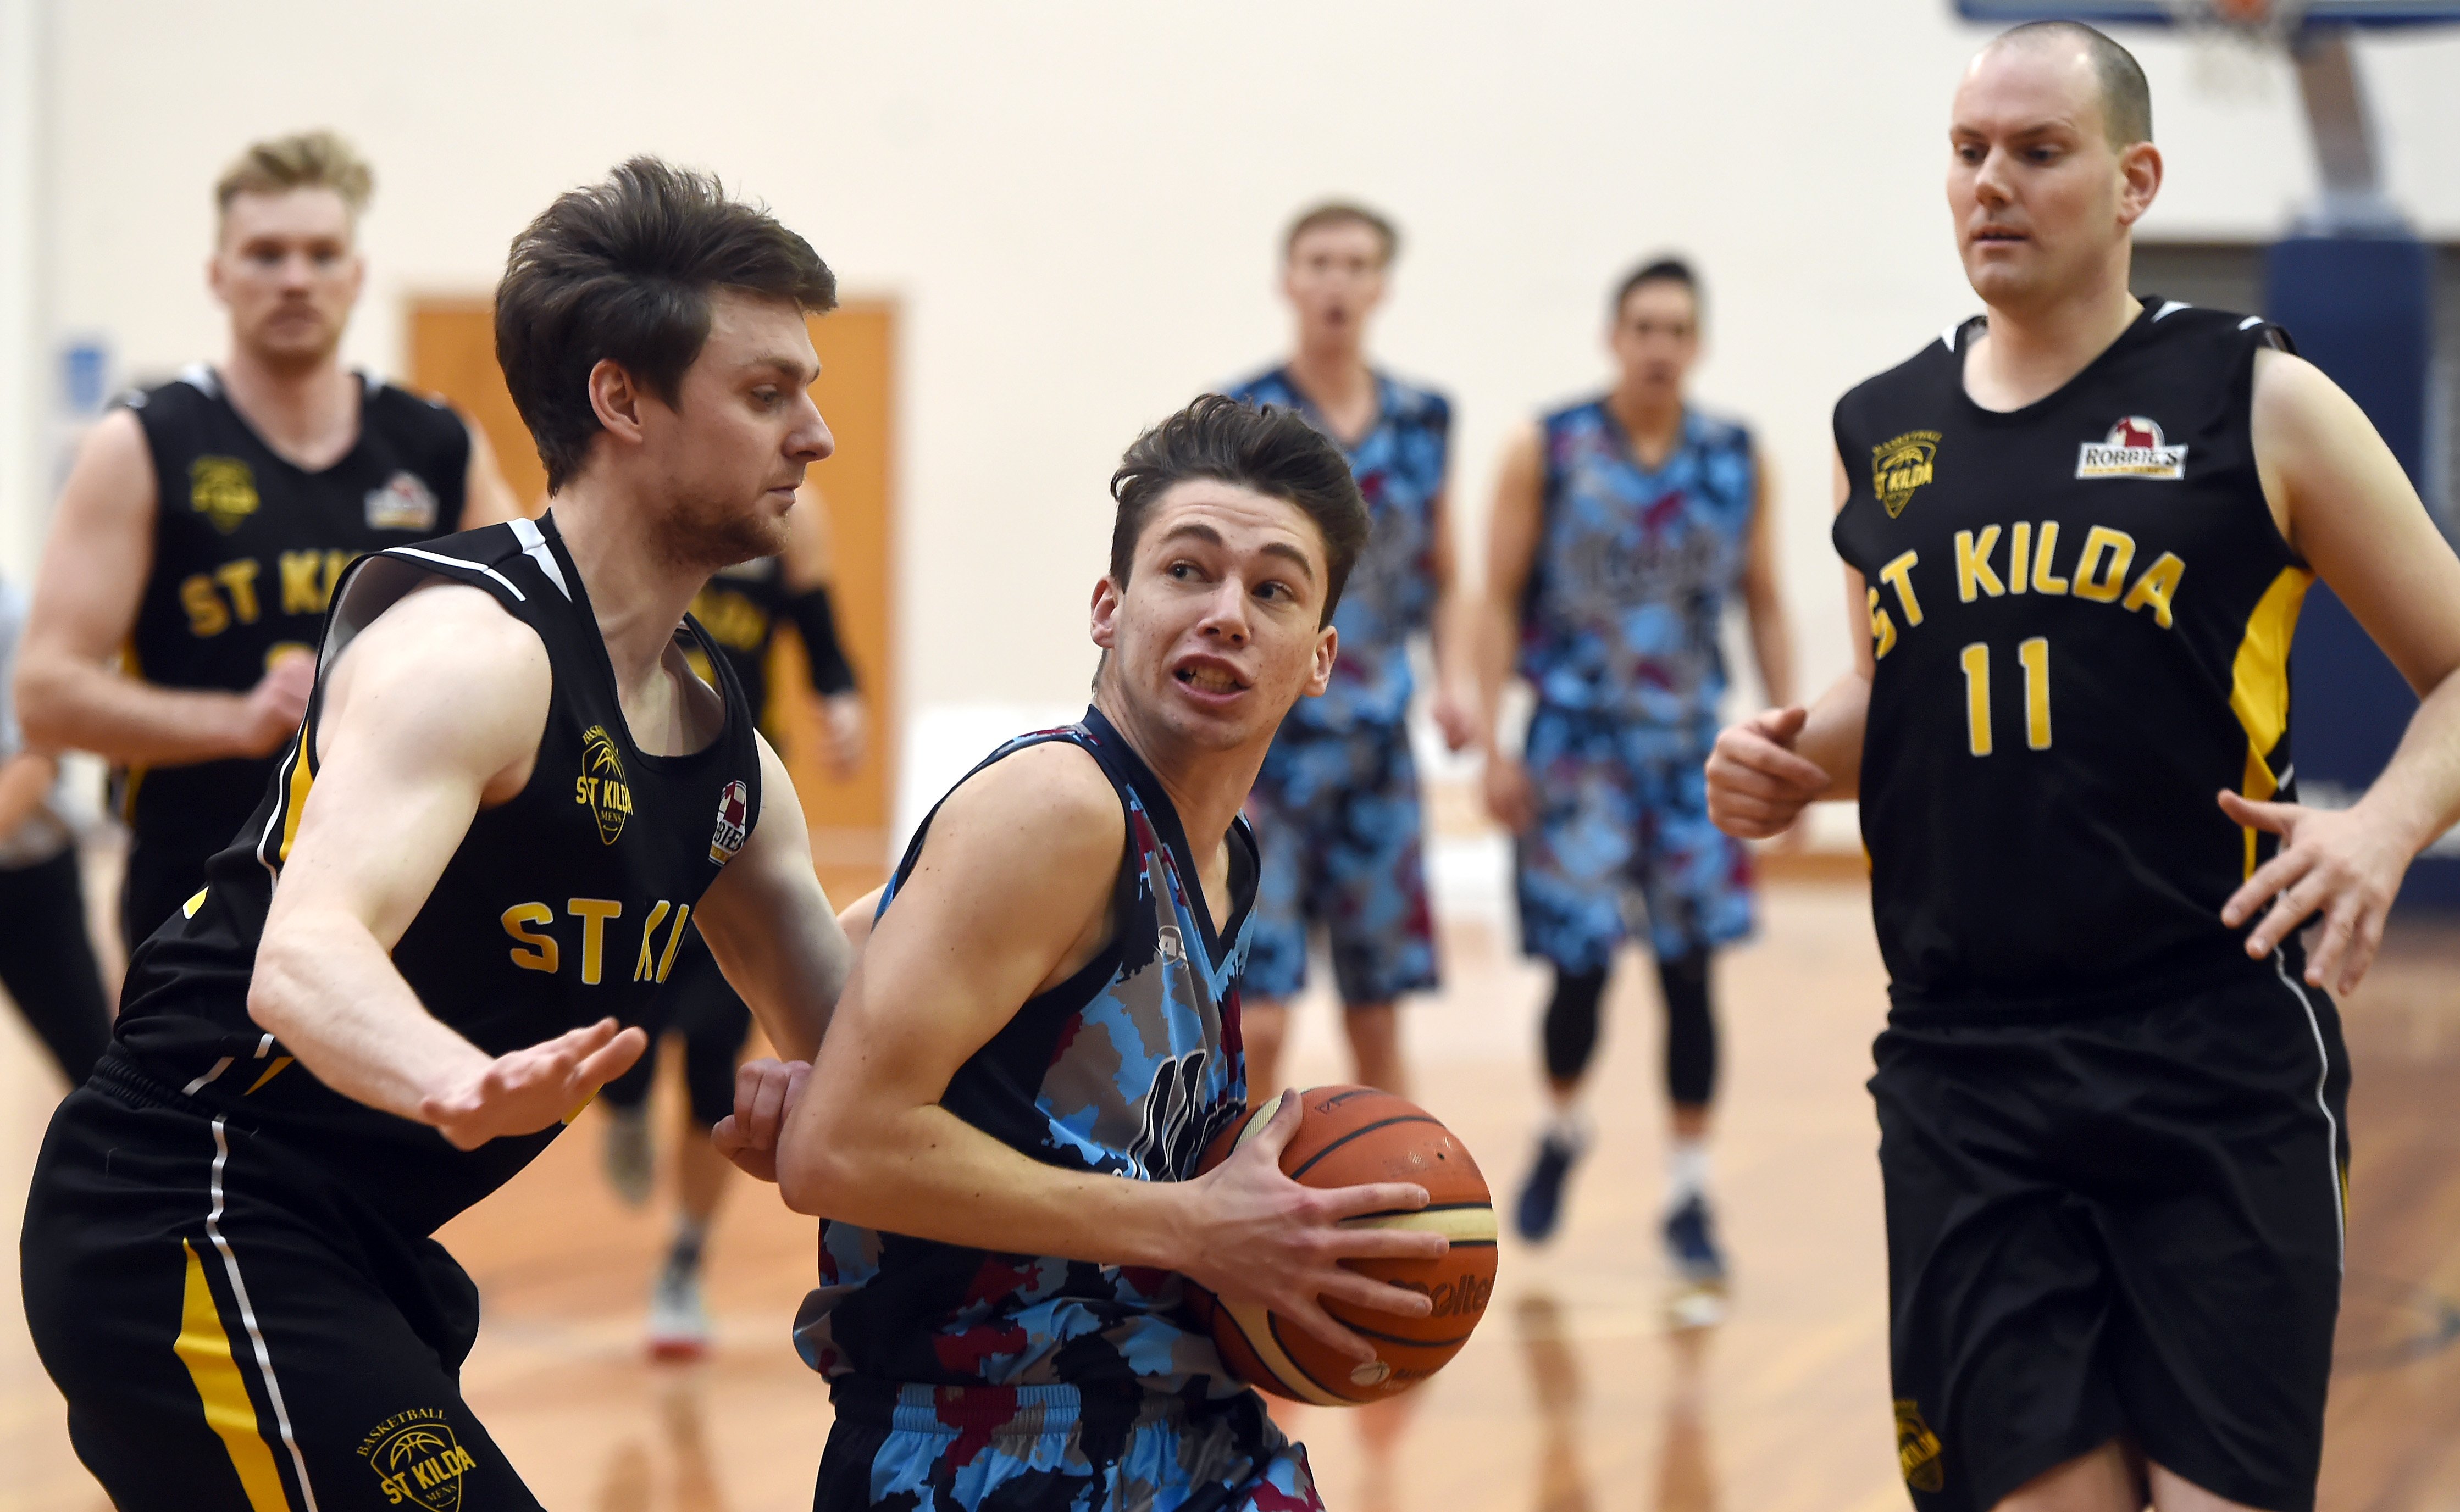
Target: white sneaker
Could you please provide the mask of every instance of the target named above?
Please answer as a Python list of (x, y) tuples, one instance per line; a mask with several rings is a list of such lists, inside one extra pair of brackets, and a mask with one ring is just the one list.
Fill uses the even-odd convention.
[(632, 1108), (607, 1107), (609, 1119), (604, 1150), (605, 1175), (613, 1190), (626, 1206), (637, 1208), (646, 1206), (653, 1191), (654, 1157), (647, 1103)]
[(647, 1332), (648, 1352), (653, 1359), (668, 1361), (690, 1361), (706, 1355), (711, 1341), (711, 1330), (697, 1270), (670, 1264), (662, 1270), (653, 1288)]

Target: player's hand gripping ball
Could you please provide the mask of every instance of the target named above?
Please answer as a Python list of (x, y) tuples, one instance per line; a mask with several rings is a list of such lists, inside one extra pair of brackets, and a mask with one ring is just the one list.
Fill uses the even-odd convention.
[(1210, 1171), (1271, 1120), (1284, 1096), (1303, 1101), (1304, 1121), (1281, 1157), (1282, 1171), (1304, 1186), (1325, 1189), (1381, 1182), (1414, 1182), (1430, 1193), (1423, 1210), (1363, 1215), (1348, 1225), (1442, 1231), (1451, 1242), (1448, 1253), (1434, 1260), (1350, 1260), (1344, 1263), (1366, 1275), (1429, 1295), (1433, 1309), (1426, 1318), (1403, 1318), (1325, 1299), (1326, 1312), (1377, 1346), (1376, 1360), (1357, 1363), (1259, 1306), (1224, 1302), (1194, 1286), (1197, 1306), (1231, 1373), (1249, 1385), (1295, 1400), (1322, 1405), (1360, 1404), (1396, 1396), (1434, 1374), (1466, 1343), (1492, 1296), (1495, 1275), (1497, 1227), (1487, 1184), (1466, 1147), (1431, 1116), (1407, 1100), (1365, 1085), (1332, 1085), (1276, 1096), (1218, 1135), (1202, 1155), (1199, 1170)]

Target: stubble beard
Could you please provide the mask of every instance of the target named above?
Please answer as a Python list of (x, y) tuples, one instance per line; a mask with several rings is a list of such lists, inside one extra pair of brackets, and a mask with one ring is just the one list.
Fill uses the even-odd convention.
[(742, 562), (780, 555), (788, 542), (787, 517), (770, 519), (759, 508), (683, 495), (658, 516), (649, 545), (660, 560), (677, 569), (709, 574)]

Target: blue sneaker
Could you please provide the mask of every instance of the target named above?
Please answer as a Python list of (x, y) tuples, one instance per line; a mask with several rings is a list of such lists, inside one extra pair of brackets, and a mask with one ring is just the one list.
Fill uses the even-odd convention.
[(1727, 1265), (1714, 1237), (1711, 1216), (1705, 1197), (1694, 1194), (1665, 1217), (1663, 1228), (1669, 1259), (1682, 1281), (1689, 1287), (1721, 1288), (1728, 1278)]
[(1516, 1209), (1516, 1229), (1522, 1240), (1540, 1244), (1550, 1238), (1560, 1219), (1563, 1185), (1570, 1169), (1583, 1152), (1583, 1143), (1567, 1139), (1551, 1129), (1540, 1138), (1537, 1158), (1521, 1188)]

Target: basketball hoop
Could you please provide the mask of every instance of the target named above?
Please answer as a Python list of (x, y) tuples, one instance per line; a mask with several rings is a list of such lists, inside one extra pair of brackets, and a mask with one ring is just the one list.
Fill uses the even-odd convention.
[(2163, 9), (2195, 50), (2195, 83), (2207, 97), (2242, 102), (2269, 100), (2279, 86), (2280, 68), (2303, 25), (2310, 0), (2158, 0)]

